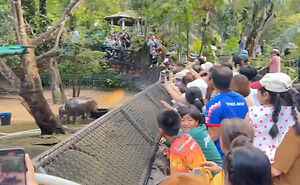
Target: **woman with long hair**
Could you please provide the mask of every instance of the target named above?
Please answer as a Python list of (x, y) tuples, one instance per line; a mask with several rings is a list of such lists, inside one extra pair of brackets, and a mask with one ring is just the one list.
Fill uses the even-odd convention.
[(249, 144), (244, 146), (240, 147), (233, 148), (226, 156), (224, 160), (225, 184), (228, 185), (272, 185), (271, 174), (271, 166), (269, 162), (268, 158), (261, 150)]
[(292, 127), (297, 119), (295, 107), (291, 93), (292, 89), (292, 82), (289, 76), (283, 73), (268, 73), (259, 81), (251, 83), (251, 87), (254, 89), (258, 89), (258, 99), (261, 105), (262, 106), (254, 106), (249, 109), (249, 121), (253, 126), (255, 130), (255, 134), (254, 145), (263, 151), (269, 158), (271, 163), (273, 164), (276, 150), (281, 143), (283, 139), (286, 134)]
[[(220, 132), (220, 142), (221, 148), (224, 152), (226, 157), (228, 152), (234, 148), (247, 145), (252, 145), (252, 144), (254, 137), (254, 130), (250, 124), (246, 121), (241, 119), (233, 118), (235, 119), (224, 119), (222, 122)], [(208, 162), (204, 162), (200, 164), (200, 167), (203, 167), (215, 173), (219, 173), (213, 178), (212, 182), (212, 185), (224, 185), (225, 183), (225, 174), (223, 169), (219, 166), (213, 162), (209, 161)]]

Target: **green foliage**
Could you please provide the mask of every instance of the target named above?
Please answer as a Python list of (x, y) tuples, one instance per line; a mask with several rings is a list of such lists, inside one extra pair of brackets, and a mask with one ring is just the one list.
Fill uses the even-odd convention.
[(285, 42), (285, 38), (283, 33), (292, 28), (300, 24), (300, 13), (295, 14), (291, 15), (287, 14), (283, 14), (283, 11), (281, 14), (280, 12), (274, 21), (273, 21), (271, 25), (269, 25), (269, 28), (265, 30), (262, 36), (261, 40), (265, 40), (271, 42), (275, 44), (280, 42)]
[(225, 45), (222, 50), (222, 54), (225, 55), (230, 55), (237, 52), (239, 47), (238, 41), (240, 40), (236, 37), (231, 37), (231, 38), (225, 41)]
[(70, 1), (68, 0), (47, 0), (47, 7), (48, 13), (47, 15), (50, 20), (54, 23), (56, 23), (63, 13), (69, 4)]
[(300, 53), (300, 34), (296, 36), (294, 40), (294, 42), (297, 47), (296, 52)]
[(61, 70), (64, 73), (69, 73), (69, 74), (74, 72), (74, 68), (76, 67), (79, 75), (87, 76), (91, 76), (92, 74), (96, 74), (101, 72), (105, 69), (107, 69), (107, 66), (99, 66), (99, 63), (105, 62), (105, 53), (98, 51), (92, 51), (85, 47), (81, 44), (75, 44), (67, 41), (64, 48), (60, 50), (61, 56), (64, 60)]
[(200, 50), (202, 45), (202, 41), (198, 39), (193, 43), (193, 44), (191, 48), (191, 52), (194, 53), (199, 53)]
[(136, 52), (140, 51), (141, 49), (145, 47), (146, 43), (146, 39), (142, 36), (138, 35), (134, 35), (131, 39), (132, 44), (131, 45), (131, 49), (132, 49)]
[(37, 6), (36, 2), (38, 1), (32, 0), (22, 0), (22, 7), (24, 11), (24, 18), (27, 23), (33, 25), (35, 24), (35, 17), (37, 10)]
[(81, 7), (77, 10), (75, 15), (76, 19), (76, 24), (78, 27), (77, 29), (81, 31), (88, 29), (89, 30), (93, 30), (94, 28), (103, 29), (105, 28), (107, 23), (104, 19), (105, 16), (111, 15), (120, 12), (120, 1), (118, 0), (107, 0), (103, 1), (93, 0), (89, 0)]
[[(16, 43), (16, 39), (11, 23), (11, 21), (7, 7), (4, 5), (0, 5), (0, 34), (0, 44), (4, 46), (13, 45)], [(13, 69), (14, 69), (22, 67), (21, 64), (21, 60), (19, 56), (9, 56), (11, 57), (7, 57), (3, 58), (7, 65)]]
[(234, 10), (229, 6), (228, 6), (223, 10), (219, 10), (217, 13), (217, 19), (213, 27), (221, 36), (223, 41), (228, 39), (233, 36), (237, 36), (239, 35), (238, 24), (237, 16)]
[(123, 81), (124, 77), (122, 74), (116, 74), (114, 70), (110, 68), (107, 62), (106, 57), (104, 52), (96, 51), (89, 50), (90, 42), (92, 42), (88, 39), (80, 38), (80, 44), (72, 43), (70, 37), (66, 37), (65, 46), (60, 52), (63, 59), (59, 66), (60, 73), (63, 75), (66, 74), (73, 74), (77, 73), (77, 75), (86, 78), (91, 78), (92, 76), (99, 75), (106, 79), (103, 84), (95, 84), (95, 86), (99, 86), (103, 87), (114, 88), (124, 87), (126, 85)]
[(124, 75), (121, 73), (116, 75), (115, 73), (107, 73), (106, 76), (107, 76), (106, 80), (104, 84), (105, 87), (110, 88), (121, 88), (126, 86), (127, 85), (124, 81)]
[(291, 43), (293, 43), (294, 39), (299, 35), (300, 35), (300, 24), (296, 25), (294, 25), (294, 26), (286, 30), (276, 39), (275, 40), (274, 44), (276, 47), (283, 48), (289, 48)]
[(0, 38), (0, 44), (3, 45), (9, 45), (13, 44), (16, 40), (11, 23), (11, 21), (8, 10), (7, 9), (4, 5), (0, 5), (0, 33), (1, 31)]

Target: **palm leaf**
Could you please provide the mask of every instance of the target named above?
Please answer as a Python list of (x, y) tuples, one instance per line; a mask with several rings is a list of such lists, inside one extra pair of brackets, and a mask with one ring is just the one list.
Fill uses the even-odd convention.
[(294, 26), (283, 32), (273, 43), (274, 46), (281, 48), (285, 48), (289, 47), (289, 44), (294, 42), (295, 38), (300, 34), (300, 24), (298, 24)]

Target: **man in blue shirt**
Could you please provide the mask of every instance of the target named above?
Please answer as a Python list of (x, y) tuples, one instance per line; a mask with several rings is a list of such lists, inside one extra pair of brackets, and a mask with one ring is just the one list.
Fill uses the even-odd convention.
[(215, 143), (222, 157), (225, 156), (221, 150), (219, 140), (221, 123), (223, 119), (227, 119), (236, 118), (245, 119), (246, 115), (248, 111), (248, 107), (245, 98), (241, 95), (230, 90), (230, 86), (233, 74), (229, 68), (222, 66), (215, 66), (210, 69), (208, 75), (208, 85), (214, 88), (217, 94), (216, 96), (209, 101), (206, 105), (206, 125), (208, 129), (209, 134)]

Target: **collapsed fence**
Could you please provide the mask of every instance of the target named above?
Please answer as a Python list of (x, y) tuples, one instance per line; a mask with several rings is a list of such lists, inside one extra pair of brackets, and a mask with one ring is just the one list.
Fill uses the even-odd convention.
[(75, 134), (65, 141), (58, 144), (51, 149), (41, 154), (33, 159), (36, 169), (43, 171), (50, 175), (56, 176), (82, 184), (111, 184), (126, 184), (130, 185), (139, 184), (147, 184), (149, 177), (153, 161), (158, 148), (159, 135), (157, 129), (156, 114), (162, 107), (160, 100), (166, 101), (170, 103), (170, 98), (166, 91), (160, 83), (156, 83), (138, 94), (128, 102), (118, 108), (111, 111), (102, 117), (96, 120)]

